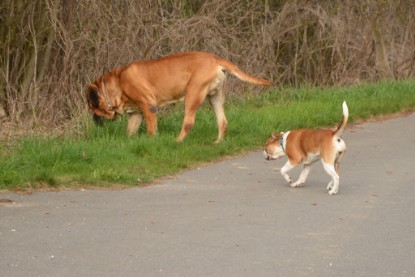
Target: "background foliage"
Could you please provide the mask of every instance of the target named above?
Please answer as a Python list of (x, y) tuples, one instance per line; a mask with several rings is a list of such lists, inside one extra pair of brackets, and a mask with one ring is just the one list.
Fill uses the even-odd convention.
[[(68, 126), (87, 112), (83, 94), (85, 86), (103, 73), (115, 67), (123, 66), (134, 60), (155, 58), (176, 52), (192, 50), (208, 51), (230, 60), (249, 73), (271, 80), (278, 86), (323, 85), (346, 85), (363, 81), (375, 81), (385, 78), (402, 79), (415, 76), (415, 2), (411, 0), (365, 0), (361, 1), (345, 0), (322, 1), (312, 0), (268, 0), (258, 1), (236, 0), (153, 0), (145, 1), (123, 0), (119, 1), (105, 0), (3, 0), (0, 4), (0, 121), (2, 125), (0, 136), (4, 135), (16, 126), (26, 129), (45, 127)], [(230, 78), (227, 91), (242, 91), (244, 85)]]

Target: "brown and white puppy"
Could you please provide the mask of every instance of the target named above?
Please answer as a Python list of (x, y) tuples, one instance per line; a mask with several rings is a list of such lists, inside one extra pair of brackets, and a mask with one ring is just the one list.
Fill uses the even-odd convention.
[(226, 70), (243, 81), (264, 86), (272, 86), (271, 82), (253, 77), (242, 71), (235, 65), (210, 53), (200, 52), (189, 52), (171, 55), (160, 59), (145, 61), (136, 61), (124, 67), (116, 69), (105, 74), (89, 85), (86, 94), (88, 105), (93, 114), (94, 121), (99, 124), (103, 118), (114, 119), (117, 114), (130, 114), (127, 130), (129, 135), (135, 135), (144, 117), (147, 131), (150, 136), (154, 135), (157, 129), (157, 121), (156, 114), (159, 107), (179, 101), (184, 100), (185, 112), (181, 131), (176, 141), (182, 141), (194, 125), (196, 111), (207, 97), (212, 105), (217, 120), (218, 130), (217, 142), (223, 139), (226, 133), (227, 123), (224, 111), (225, 94), (223, 90)]
[[(347, 123), (349, 111), (346, 102), (343, 102), (343, 117), (341, 122), (335, 131), (326, 129), (326, 130), (301, 129), (284, 132), (277, 134), (273, 133), (271, 138), (267, 142), (263, 154), (267, 160), (277, 159), (285, 155), (288, 155), (288, 161), (281, 169), (281, 173), (285, 179), (293, 187), (301, 186), (305, 182), (310, 170), (311, 164), (320, 159), (325, 170), (332, 178), (327, 187), (328, 193), (332, 195), (337, 194), (339, 187), (339, 160), (346, 150), (346, 145), (343, 139), (340, 137)], [(299, 179), (293, 183), (291, 178), (287, 173), (292, 169), (303, 162), (304, 167), (300, 174)]]

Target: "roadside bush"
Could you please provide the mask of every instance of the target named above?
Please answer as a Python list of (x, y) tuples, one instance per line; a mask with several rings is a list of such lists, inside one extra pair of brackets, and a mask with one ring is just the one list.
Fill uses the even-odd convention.
[[(166, 0), (135, 1), (85, 0), (5, 0), (0, 3), (0, 121), (2, 125), (0, 137), (8, 134), (14, 128), (28, 130), (36, 128), (71, 128), (87, 111), (83, 93), (86, 85), (105, 72), (133, 61), (155, 58), (176, 52), (195, 50), (208, 51), (230, 60), (247, 72), (273, 81), (277, 86), (324, 85), (345, 85), (388, 78), (403, 79), (415, 76), (415, 2), (411, 0), (325, 1), (309, 0), (269, 0), (257, 1), (235, 0)], [(226, 90), (235, 94), (246, 90), (245, 84), (230, 78)]]

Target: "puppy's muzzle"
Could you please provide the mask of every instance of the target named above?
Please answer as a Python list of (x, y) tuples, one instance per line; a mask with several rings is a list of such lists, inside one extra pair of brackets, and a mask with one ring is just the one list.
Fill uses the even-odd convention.
[(269, 161), (269, 160), (273, 159), (269, 156), (271, 155), (268, 155), (268, 154), (264, 148), (263, 153), (263, 155), (265, 159)]

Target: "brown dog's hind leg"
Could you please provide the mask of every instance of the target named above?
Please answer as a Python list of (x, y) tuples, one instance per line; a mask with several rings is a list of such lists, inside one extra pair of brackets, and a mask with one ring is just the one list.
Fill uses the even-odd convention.
[(226, 134), (227, 124), (227, 120), (224, 111), (224, 107), (225, 97), (222, 91), (222, 89), (219, 89), (216, 95), (211, 95), (209, 99), (214, 112), (217, 120), (218, 131), (218, 135), (217, 139), (214, 143), (218, 143), (223, 140)]

